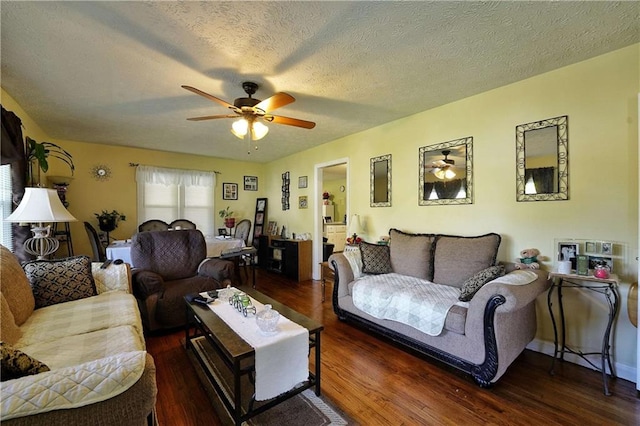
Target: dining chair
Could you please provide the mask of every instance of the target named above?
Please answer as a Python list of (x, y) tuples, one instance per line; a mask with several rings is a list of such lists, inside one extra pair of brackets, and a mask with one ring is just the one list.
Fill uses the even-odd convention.
[(169, 224), (161, 220), (153, 219), (146, 221), (139, 225), (138, 232), (157, 231), (167, 231), (169, 228)]
[(169, 224), (169, 228), (176, 229), (177, 226), (181, 229), (197, 229), (195, 223), (189, 220), (185, 219), (178, 219), (173, 221)]
[(100, 240), (96, 230), (90, 223), (85, 221), (84, 226), (90, 242), (93, 254), (92, 260), (96, 262), (102, 262), (106, 261), (106, 254), (105, 249)]
[[(243, 240), (244, 246), (249, 247), (249, 238), (251, 227), (251, 221), (248, 219), (243, 219), (236, 224), (235, 234), (235, 238)], [(236, 258), (237, 260), (236, 265), (239, 273), (240, 266), (243, 266), (248, 279), (248, 273), (244, 267), (251, 263), (251, 256), (245, 255), (240, 258)]]

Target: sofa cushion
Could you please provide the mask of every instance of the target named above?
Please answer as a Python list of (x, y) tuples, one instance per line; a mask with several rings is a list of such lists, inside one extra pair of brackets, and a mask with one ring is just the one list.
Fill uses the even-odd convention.
[(495, 265), (498, 250), (501, 240), (500, 235), (493, 233), (475, 237), (467, 237), (440, 235), (436, 236), (434, 255), (434, 275), (433, 282), (461, 287), (466, 280), (478, 272)]
[(91, 262), (89, 256), (77, 256), (64, 259), (54, 260), (37, 260), (24, 263), (23, 268), (31, 285), (35, 301), (36, 309), (56, 304), (80, 299), (96, 295), (97, 293), (93, 277), (91, 273)]
[(370, 274), (384, 274), (394, 272), (391, 263), (389, 246), (385, 245), (372, 244), (363, 242), (359, 245), (362, 258), (363, 268), (362, 272)]
[(5, 381), (15, 379), (29, 375), (32, 375), (48, 371), (50, 371), (49, 367), (43, 363), (35, 359), (23, 352), (14, 348), (6, 342), (0, 342), (0, 351), (2, 356), (0, 372), (1, 381)]
[(403, 232), (396, 229), (389, 230), (390, 240), (390, 258), (393, 272), (400, 274), (433, 281), (432, 249), (435, 235), (429, 234), (412, 234)]
[(461, 293), (459, 297), (459, 301), (469, 301), (482, 286), (491, 281), (505, 274), (505, 269), (503, 265), (495, 265), (478, 272), (464, 282), (461, 289)]
[(16, 325), (20, 326), (30, 317), (34, 310), (35, 306), (35, 300), (28, 280), (16, 256), (9, 250), (5, 247), (0, 245), (0, 277), (0, 288), (14, 317)]
[(4, 296), (1, 292), (0, 295), (0, 340), (8, 343), (13, 344), (19, 340), (22, 335), (20, 328), (16, 325), (14, 317)]

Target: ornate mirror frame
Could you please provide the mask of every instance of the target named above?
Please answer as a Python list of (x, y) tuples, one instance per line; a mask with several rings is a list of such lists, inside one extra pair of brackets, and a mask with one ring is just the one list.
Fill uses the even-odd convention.
[[(391, 154), (370, 158), (370, 207), (391, 207)], [(386, 163), (386, 186), (384, 181), (384, 177), (380, 175), (385, 173), (380, 171), (378, 166), (382, 165), (382, 163)], [(381, 201), (379, 194), (383, 193), (386, 189), (386, 199)]]
[[(419, 148), (419, 197), (418, 204), (421, 206), (438, 205), (448, 205), (473, 204), (473, 137), (467, 137), (442, 143)], [(443, 150), (454, 150), (460, 147), (464, 147), (464, 154), (463, 156), (465, 163), (461, 168), (465, 171), (464, 182), (464, 198), (458, 198), (430, 199), (430, 192), (424, 190), (427, 184), (427, 173), (432, 173), (428, 170), (432, 162), (425, 159), (434, 155), (440, 156)]]
[[(557, 117), (520, 125), (516, 126), (516, 198), (518, 202), (531, 201), (546, 201), (569, 200), (568, 179), (568, 115)], [(554, 175), (553, 192), (541, 193), (530, 193), (527, 189), (527, 180), (525, 177), (527, 173), (526, 163), (527, 155), (526, 146), (527, 132), (551, 128), (555, 128), (556, 141), (550, 141), (552, 145), (558, 149), (555, 152), (555, 167), (557, 171)]]

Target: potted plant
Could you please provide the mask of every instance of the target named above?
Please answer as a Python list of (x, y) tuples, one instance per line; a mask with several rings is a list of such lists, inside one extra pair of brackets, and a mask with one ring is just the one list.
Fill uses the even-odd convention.
[(229, 210), (230, 206), (227, 206), (226, 209), (223, 209), (219, 211), (219, 215), (224, 221), (225, 227), (229, 228), (233, 228), (235, 225), (235, 218), (233, 217), (232, 216), (234, 212)]
[(116, 229), (119, 221), (126, 221), (126, 216), (122, 214), (115, 210), (109, 212), (104, 210), (100, 213), (94, 213), (98, 220), (98, 225), (101, 230), (106, 233), (106, 240), (107, 244), (110, 242), (109, 237), (109, 233)]
[(66, 163), (70, 168), (72, 176), (75, 168), (71, 154), (63, 149), (59, 145), (49, 142), (43, 142), (39, 143), (27, 136), (25, 146), (27, 160), (28, 164), (27, 173), (27, 181), (33, 186), (40, 186), (40, 175), (41, 171), (46, 173), (49, 168), (48, 158), (51, 157), (59, 159)]

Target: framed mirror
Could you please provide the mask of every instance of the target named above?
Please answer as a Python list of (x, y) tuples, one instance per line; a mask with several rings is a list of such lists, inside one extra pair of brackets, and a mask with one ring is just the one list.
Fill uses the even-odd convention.
[(419, 148), (419, 205), (423, 206), (430, 205), (473, 204), (472, 147), (473, 137), (468, 137)]
[(568, 116), (562, 116), (516, 126), (516, 153), (517, 175), (516, 187), (517, 193), (517, 201), (545, 201), (568, 200)]
[(381, 156), (372, 158), (370, 159), (370, 207), (387, 207), (391, 206), (391, 154)]

